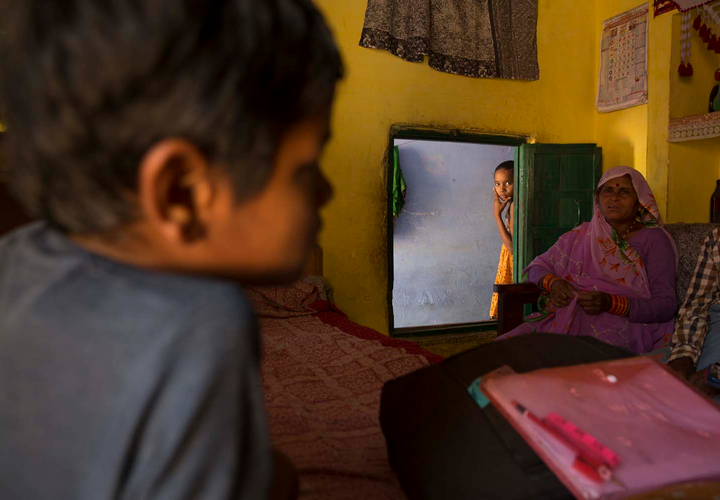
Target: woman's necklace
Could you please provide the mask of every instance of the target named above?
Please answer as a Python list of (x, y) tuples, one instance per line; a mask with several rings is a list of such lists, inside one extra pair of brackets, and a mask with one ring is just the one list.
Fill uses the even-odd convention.
[(624, 233), (621, 237), (621, 239), (625, 240), (630, 231), (634, 228), (636, 221), (637, 220), (633, 220), (633, 222), (631, 225)]

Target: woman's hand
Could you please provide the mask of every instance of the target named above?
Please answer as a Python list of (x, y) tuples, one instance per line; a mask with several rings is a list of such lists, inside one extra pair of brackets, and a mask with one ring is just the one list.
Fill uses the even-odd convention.
[(506, 201), (501, 201), (494, 188), (493, 190), (494, 210), (494, 215), (497, 217), (501, 217), (503, 211), (508, 204), (511, 200), (509, 197)]
[(553, 283), (550, 294), (550, 299), (553, 304), (558, 307), (564, 307), (570, 304), (573, 298), (578, 292), (567, 280), (559, 279)]
[(596, 315), (610, 310), (612, 303), (610, 295), (604, 292), (594, 291), (596, 292), (587, 292), (583, 293), (578, 296), (578, 303), (587, 314)]

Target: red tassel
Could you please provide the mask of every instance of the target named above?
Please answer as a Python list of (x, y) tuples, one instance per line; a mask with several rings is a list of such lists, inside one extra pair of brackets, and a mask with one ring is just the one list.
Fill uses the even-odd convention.
[(716, 54), (720, 54), (720, 40), (719, 40), (715, 47), (715, 52)]
[(717, 46), (718, 39), (717, 39), (716, 35), (712, 35), (712, 36), (709, 42), (708, 43), (708, 50), (710, 51), (714, 51)]
[(700, 29), (702, 21), (700, 15), (698, 15), (694, 20), (692, 27), (696, 30), (696, 31)]
[(693, 75), (694, 71), (691, 63), (687, 63), (687, 72), (686, 76), (689, 77)]
[(678, 72), (679, 76), (684, 77), (686, 76), (687, 69), (684, 63), (681, 63), (678, 68)]
[(699, 31), (699, 35), (701, 39), (705, 42), (705, 38), (708, 32), (708, 29), (706, 24), (703, 24)]

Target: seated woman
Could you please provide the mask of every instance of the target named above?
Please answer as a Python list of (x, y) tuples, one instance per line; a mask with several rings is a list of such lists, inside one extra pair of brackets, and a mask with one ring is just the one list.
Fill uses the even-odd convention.
[(665, 230), (649, 185), (640, 173), (630, 167), (615, 167), (603, 175), (595, 195), (595, 212), (592, 220), (563, 235), (549, 251), (533, 260), (525, 271), (529, 280), (545, 291), (539, 303), (541, 312), (499, 339), (537, 331), (563, 334), (592, 336), (602, 341), (640, 353), (646, 353), (665, 344), (673, 331), (675, 314), (678, 306), (675, 288), (677, 253), (673, 240)]

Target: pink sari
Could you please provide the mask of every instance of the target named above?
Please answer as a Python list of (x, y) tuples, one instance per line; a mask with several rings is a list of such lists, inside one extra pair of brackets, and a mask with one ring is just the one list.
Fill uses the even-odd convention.
[[(525, 274), (536, 268), (565, 279), (581, 292), (599, 291), (631, 298), (652, 299), (647, 274), (642, 259), (629, 243), (619, 236), (601, 214), (596, 199), (594, 216), (589, 223), (585, 223), (560, 237), (552, 248), (531, 262)], [(500, 338), (505, 338), (536, 331), (573, 335), (584, 335), (593, 336), (604, 342), (627, 348), (639, 353), (648, 352), (662, 345), (667, 335), (673, 331), (674, 319), (663, 323), (631, 323), (628, 318), (606, 313), (595, 315), (588, 314), (577, 304), (577, 297), (566, 307), (556, 308), (544, 294), (539, 303), (542, 312), (529, 317), (524, 324)], [(641, 206), (640, 222), (649, 228), (659, 228), (665, 233), (675, 253), (675, 262), (668, 264), (677, 267), (677, 251), (671, 237), (664, 229), (654, 196), (642, 174), (629, 167), (616, 167), (605, 173), (600, 181), (599, 186), (614, 178), (630, 175)]]

